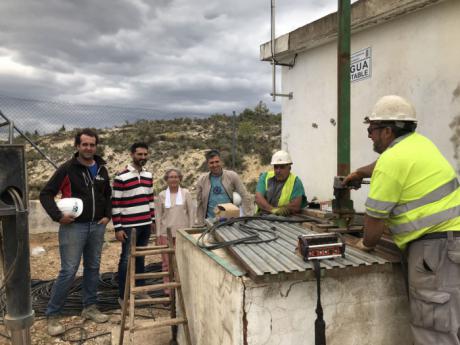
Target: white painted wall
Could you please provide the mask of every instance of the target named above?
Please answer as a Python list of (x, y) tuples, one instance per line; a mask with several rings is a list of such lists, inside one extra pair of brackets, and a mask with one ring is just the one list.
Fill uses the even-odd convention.
[[(362, 121), (379, 97), (388, 94), (399, 94), (414, 103), (419, 121), (418, 131), (431, 139), (456, 168), (455, 149), (451, 139), (455, 132), (448, 126), (460, 113), (460, 45), (457, 40), (460, 35), (460, 1), (453, 0), (440, 3), (352, 35), (352, 53), (368, 47), (372, 47), (372, 78), (351, 83), (351, 170), (369, 163), (379, 157), (372, 150), (372, 142), (367, 138), (366, 127)], [(333, 178), (336, 174), (336, 145), (337, 128), (330, 123), (330, 118), (337, 119), (337, 74), (336, 42), (332, 42), (299, 54), (294, 69), (282, 68), (282, 93), (294, 92), (293, 100), (282, 99), (282, 146), (290, 152), (294, 161), (293, 171), (302, 178), (309, 199), (315, 196), (322, 200), (332, 199)], [(360, 191), (352, 194), (357, 211), (362, 211), (368, 189), (365, 185)], [(312, 128), (314, 122), (319, 128)]]

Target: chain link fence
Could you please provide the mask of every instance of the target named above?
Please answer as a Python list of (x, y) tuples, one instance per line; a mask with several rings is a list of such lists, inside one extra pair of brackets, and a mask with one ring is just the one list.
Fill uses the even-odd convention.
[[(93, 128), (107, 128), (137, 121), (143, 119), (153, 120), (165, 118), (171, 118), (175, 115), (166, 113), (153, 109), (105, 105), (92, 105), (45, 101), (10, 97), (0, 95), (0, 111), (22, 131), (26, 134), (33, 135), (39, 135), (76, 128), (90, 127)], [(1, 135), (1, 139), (5, 140), (8, 134), (6, 128), (2, 128)]]

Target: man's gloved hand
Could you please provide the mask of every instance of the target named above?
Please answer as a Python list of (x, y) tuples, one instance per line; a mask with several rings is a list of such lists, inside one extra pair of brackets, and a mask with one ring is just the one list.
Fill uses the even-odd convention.
[(272, 214), (279, 216), (288, 216), (290, 213), (290, 211), (288, 207), (284, 206), (281, 207), (273, 208), (271, 211)]
[(376, 247), (368, 247), (364, 245), (362, 237), (360, 240), (353, 245), (356, 248), (367, 252), (371, 251)]
[(350, 182), (354, 182), (357, 183), (357, 184), (353, 186), (355, 190), (360, 188), (356, 186), (358, 185), (362, 182), (363, 178), (364, 178), (360, 172), (356, 171), (351, 173), (344, 178), (342, 182), (343, 186), (347, 186), (350, 184), (354, 184)]

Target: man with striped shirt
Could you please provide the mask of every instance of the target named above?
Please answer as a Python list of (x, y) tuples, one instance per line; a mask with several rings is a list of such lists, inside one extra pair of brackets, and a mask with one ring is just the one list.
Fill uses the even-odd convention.
[[(148, 158), (148, 148), (147, 144), (141, 142), (132, 144), (130, 149), (131, 153), (132, 163), (127, 165), (125, 169), (117, 174), (114, 180), (112, 198), (112, 219), (114, 226), (116, 239), (122, 243), (122, 251), (120, 257), (118, 268), (119, 291), (120, 303), (123, 300), (128, 259), (129, 255), (130, 239), (131, 230), (135, 227), (137, 236), (136, 241), (136, 246), (147, 246), (150, 234), (155, 232), (154, 194), (153, 191), (153, 178), (151, 173), (145, 170), (144, 166)], [(135, 269), (136, 273), (144, 273), (144, 257), (136, 257)], [(144, 280), (137, 280), (137, 285), (140, 286), (144, 284)]]

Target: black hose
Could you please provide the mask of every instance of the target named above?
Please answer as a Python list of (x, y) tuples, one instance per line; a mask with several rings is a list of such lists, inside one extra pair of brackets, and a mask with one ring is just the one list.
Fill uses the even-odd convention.
[[(196, 244), (202, 249), (213, 250), (240, 244), (249, 244), (264, 243), (274, 241), (278, 238), (277, 229), (273, 222), (302, 223), (306, 222), (306, 220), (302, 218), (292, 218), (273, 216), (243, 216), (245, 217), (232, 218), (222, 222), (216, 223), (211, 227), (205, 230), (199, 237)], [(242, 237), (229, 241), (215, 241), (211, 244), (206, 244), (205, 239), (210, 235), (214, 235), (217, 230), (221, 227), (235, 224), (238, 222), (239, 230), (249, 236)], [(271, 222), (267, 228), (254, 227), (247, 223), (252, 220), (262, 220)], [(260, 237), (260, 233), (267, 233), (271, 235), (271, 238), (263, 239)]]

